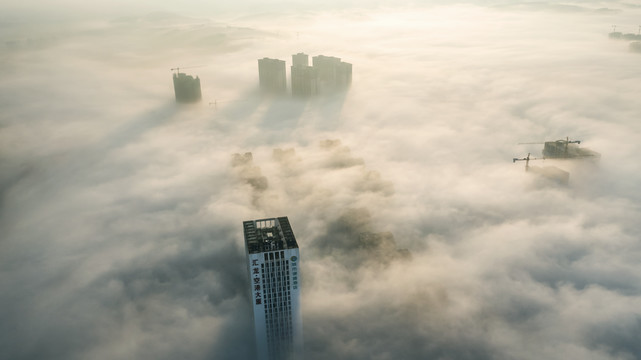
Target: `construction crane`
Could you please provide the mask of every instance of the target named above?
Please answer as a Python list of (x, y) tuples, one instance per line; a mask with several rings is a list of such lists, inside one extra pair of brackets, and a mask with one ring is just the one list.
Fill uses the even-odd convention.
[(528, 153), (527, 157), (521, 158), (513, 158), (513, 163), (515, 163), (517, 161), (525, 161), (526, 163), (525, 168), (527, 172), (529, 168), (529, 161), (532, 160), (545, 160), (545, 158), (531, 158), (530, 155), (532, 154)]
[[(186, 69), (202, 67), (205, 65), (197, 65), (199, 66), (194, 66), (182, 67), (182, 69)], [(176, 71), (176, 73), (179, 73), (180, 67), (177, 67), (169, 69), (172, 71)]]
[(576, 143), (577, 145), (581, 143), (581, 140), (576, 140), (570, 141), (568, 136), (567, 138), (566, 136), (565, 145), (565, 152), (567, 155), (567, 150), (568, 144), (572, 143)]
[[(580, 144), (581, 142), (581, 140), (574, 140), (570, 141), (568, 136), (565, 140), (566, 144), (571, 143), (575, 143)], [(516, 143), (520, 145), (527, 144), (545, 144), (545, 142), (518, 142), (520, 143)], [(563, 140), (556, 140), (559, 141), (565, 141)]]
[(522, 158), (513, 158), (513, 164), (517, 161), (525, 161), (525, 171), (533, 173), (541, 176), (546, 179), (562, 185), (568, 185), (569, 181), (569, 173), (566, 171), (554, 166), (545, 166), (541, 167), (535, 166), (529, 167), (529, 160), (546, 160), (546, 157), (540, 158), (532, 158), (529, 152), (526, 157)]
[(567, 136), (565, 140), (561, 140), (541, 142), (531, 142), (517, 143), (520, 144), (544, 144), (543, 155), (549, 158), (569, 158), (568, 151), (568, 144), (581, 144), (581, 140), (570, 140)]

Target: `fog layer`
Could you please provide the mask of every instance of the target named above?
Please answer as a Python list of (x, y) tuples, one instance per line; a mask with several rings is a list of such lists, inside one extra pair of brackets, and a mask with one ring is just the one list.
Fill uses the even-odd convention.
[[(325, 10), (295, 2), (266, 11), (239, 12), (231, 6), (218, 13), (214, 6), (189, 2), (183, 16), (178, 7), (142, 3), (132, 10), (109, 8), (108, 15), (55, 22), (32, 21), (17, 4), (1, 17), (0, 150), (0, 359), (250, 359), (254, 357), (251, 307), (247, 299), (242, 220), (288, 215), (301, 248), (305, 359), (641, 359), (641, 245), (641, 167), (637, 157), (641, 150), (640, 54), (629, 51), (628, 42), (607, 39), (613, 23), (623, 32), (636, 32), (641, 8), (625, 3), (582, 2), (562, 4), (534, 3), (370, 5), (355, 2)], [(302, 101), (261, 96), (258, 91), (257, 58), (270, 57), (288, 61), (295, 52), (339, 57), (353, 65), (353, 86), (346, 92)], [(535, 160), (529, 165), (554, 166), (571, 173), (567, 186), (525, 170), (524, 162), (511, 163), (512, 157), (541, 156), (542, 144), (526, 144), (567, 138), (602, 154), (601, 160)], [(175, 105), (170, 69), (177, 67), (201, 79), (203, 100), (193, 105)]]

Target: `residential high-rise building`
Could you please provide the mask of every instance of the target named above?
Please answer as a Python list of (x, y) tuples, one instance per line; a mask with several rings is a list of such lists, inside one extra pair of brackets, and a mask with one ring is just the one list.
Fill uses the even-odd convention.
[(309, 64), (309, 58), (307, 54), (302, 53), (298, 53), (293, 55), (292, 56), (292, 65), (295, 66), (308, 66)]
[(243, 222), (246, 252), (250, 284), (250, 298), (253, 305), (253, 315), (257, 355), (259, 360), (297, 360), (302, 358), (302, 322), (300, 302), (300, 270), (299, 248), (287, 217), (274, 218), (246, 221)]
[(319, 55), (312, 58), (313, 67), (317, 70), (319, 79), (320, 80), (319, 89), (321, 93), (326, 93), (338, 90), (342, 90), (347, 88), (351, 85), (352, 79), (352, 64), (343, 62), (338, 58), (329, 56)]
[(339, 89), (346, 89), (351, 85), (352, 81), (352, 64), (341, 61), (338, 66), (337, 70), (336, 79), (336, 87)]
[(284, 94), (287, 92), (286, 77), (286, 70), (285, 61), (276, 59), (264, 58), (258, 60), (259, 74), (259, 84), (262, 91), (267, 93), (276, 94)]
[(191, 76), (184, 73), (176, 72), (173, 76), (173, 81), (175, 93), (175, 97), (177, 102), (195, 102), (201, 100), (201, 90), (200, 81), (198, 77), (195, 78)]
[(318, 90), (318, 74), (315, 68), (309, 66), (308, 54), (300, 53), (292, 55), (291, 78), (291, 90), (293, 96), (302, 97), (309, 97), (317, 94)]

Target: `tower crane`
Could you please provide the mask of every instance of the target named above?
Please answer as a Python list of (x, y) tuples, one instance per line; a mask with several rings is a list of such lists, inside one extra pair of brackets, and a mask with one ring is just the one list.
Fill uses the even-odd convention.
[[(182, 68), (182, 69), (186, 69), (202, 67), (205, 65), (199, 65), (197, 66), (193, 66), (183, 67)], [(172, 71), (176, 71), (176, 73), (179, 73), (179, 71), (181, 68), (181, 67), (177, 67), (169, 69)]]
[(565, 145), (565, 151), (566, 155), (567, 153), (568, 144), (573, 143), (580, 144), (581, 142), (581, 140), (576, 140), (570, 141), (568, 136), (567, 138), (566, 136)]
[(522, 158), (513, 158), (513, 163), (515, 163), (517, 161), (525, 161), (525, 168), (527, 172), (529, 168), (529, 161), (532, 160), (545, 160), (545, 158), (531, 158), (530, 155), (531, 155), (529, 152), (528, 155), (526, 157)]
[[(581, 142), (581, 140), (569, 140), (569, 136), (568, 138), (567, 136), (565, 140), (556, 140), (559, 141), (563, 141), (567, 144), (566, 145), (569, 143), (575, 143), (580, 144)], [(545, 142), (519, 142), (518, 145), (529, 144), (545, 144)]]
[[(581, 140), (569, 140), (569, 136), (565, 139), (553, 141), (541, 142), (529, 142), (517, 143), (520, 144), (543, 144), (545, 145), (543, 153), (544, 153), (544, 156), (553, 157), (564, 157), (562, 158), (568, 157), (568, 144), (581, 144)], [(546, 150), (548, 152), (552, 152), (552, 154), (546, 154)]]

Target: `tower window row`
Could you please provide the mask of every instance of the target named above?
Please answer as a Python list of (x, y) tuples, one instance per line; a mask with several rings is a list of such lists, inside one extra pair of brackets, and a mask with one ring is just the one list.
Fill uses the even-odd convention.
[(284, 251), (275, 251), (277, 252), (272, 252), (264, 253), (264, 259), (265, 261), (272, 260), (284, 259), (285, 257)]

